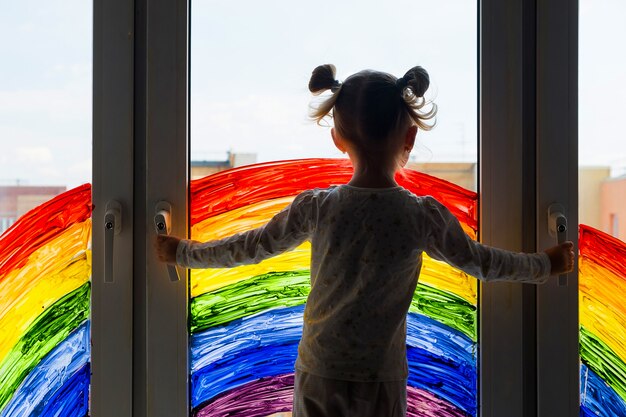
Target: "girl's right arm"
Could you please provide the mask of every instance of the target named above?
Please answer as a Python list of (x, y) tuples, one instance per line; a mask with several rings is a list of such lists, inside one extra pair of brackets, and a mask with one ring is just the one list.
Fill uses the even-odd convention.
[(534, 283), (543, 283), (552, 275), (571, 271), (574, 261), (573, 244), (568, 242), (539, 253), (518, 253), (487, 246), (473, 240), (465, 233), (455, 216), (444, 206), (432, 197), (425, 197), (424, 202), (426, 214), (424, 228), (427, 232), (425, 252), (432, 258), (446, 262), (473, 276), (485, 281), (497, 281), (504, 280)]
[(189, 240), (181, 240), (177, 245), (175, 256), (176, 263), (182, 266), (190, 268), (208, 268), (229, 267), (257, 263), (263, 260), (295, 248), (309, 238), (310, 231), (311, 203), (314, 194), (310, 191), (305, 191), (296, 197), (290, 205), (277, 214), (264, 226), (222, 239), (203, 243)]

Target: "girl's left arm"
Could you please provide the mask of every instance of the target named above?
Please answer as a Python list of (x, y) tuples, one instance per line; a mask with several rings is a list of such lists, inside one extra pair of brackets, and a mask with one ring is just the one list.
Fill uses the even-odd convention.
[(207, 268), (230, 267), (257, 263), (263, 260), (295, 248), (308, 239), (311, 231), (312, 200), (314, 195), (312, 191), (305, 191), (297, 196), (292, 203), (276, 215), (264, 226), (222, 239), (203, 243), (183, 239), (178, 243), (176, 253), (176, 263), (182, 266), (190, 268)]
[(446, 262), (483, 281), (499, 281), (503, 280), (537, 284), (545, 282), (550, 276), (552, 267), (549, 255), (545, 252), (535, 253), (519, 253), (487, 246), (473, 240), (465, 233), (456, 217), (443, 205), (431, 197), (427, 197), (423, 201), (426, 208), (423, 230), (428, 230), (425, 250), (432, 258)]

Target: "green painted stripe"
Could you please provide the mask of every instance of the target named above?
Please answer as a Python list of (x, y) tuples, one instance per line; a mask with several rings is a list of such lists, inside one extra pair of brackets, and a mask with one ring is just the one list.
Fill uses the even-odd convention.
[(418, 284), (409, 311), (425, 315), (463, 333), (476, 343), (477, 340), (477, 308), (459, 296), (425, 284)]
[(611, 387), (612, 387), (621, 398), (626, 402), (626, 365), (612, 349), (597, 336), (582, 326), (580, 328), (580, 353), (582, 361)]
[(310, 291), (310, 275), (309, 270), (288, 272), (278, 272), (263, 274), (193, 298), (190, 307), (190, 332), (195, 333), (216, 326), (226, 324), (230, 322), (268, 309), (288, 307), (304, 304)]
[[(271, 308), (282, 308), (304, 304), (310, 291), (310, 276), (308, 270), (289, 272), (277, 272), (260, 275), (193, 298), (190, 304), (190, 332), (196, 333), (212, 327), (226, 324), (234, 320), (249, 316)], [(428, 316), (462, 332), (475, 341), (476, 337), (476, 307), (456, 295), (419, 283), (410, 310)]]
[(89, 317), (90, 293), (90, 283), (86, 283), (57, 301), (37, 317), (0, 365), (0, 410), (4, 407), (29, 372), (56, 346)]

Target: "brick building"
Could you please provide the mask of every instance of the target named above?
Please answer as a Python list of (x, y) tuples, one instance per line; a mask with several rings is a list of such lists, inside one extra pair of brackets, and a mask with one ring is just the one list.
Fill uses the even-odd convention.
[(47, 201), (66, 190), (66, 186), (26, 186), (16, 185), (14, 186), (0, 186), (0, 233), (2, 233), (12, 225), (18, 218), (31, 209)]

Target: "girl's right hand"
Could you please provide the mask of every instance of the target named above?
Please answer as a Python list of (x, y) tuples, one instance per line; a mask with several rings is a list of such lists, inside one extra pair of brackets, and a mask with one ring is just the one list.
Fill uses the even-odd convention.
[(172, 264), (176, 264), (176, 253), (177, 249), (180, 239), (176, 237), (165, 235), (157, 235), (154, 243), (157, 256), (160, 261)]
[(546, 253), (550, 259), (551, 263), (551, 275), (557, 275), (571, 272), (573, 270), (575, 257), (573, 248), (574, 248), (573, 242), (568, 241), (561, 244), (545, 250)]

